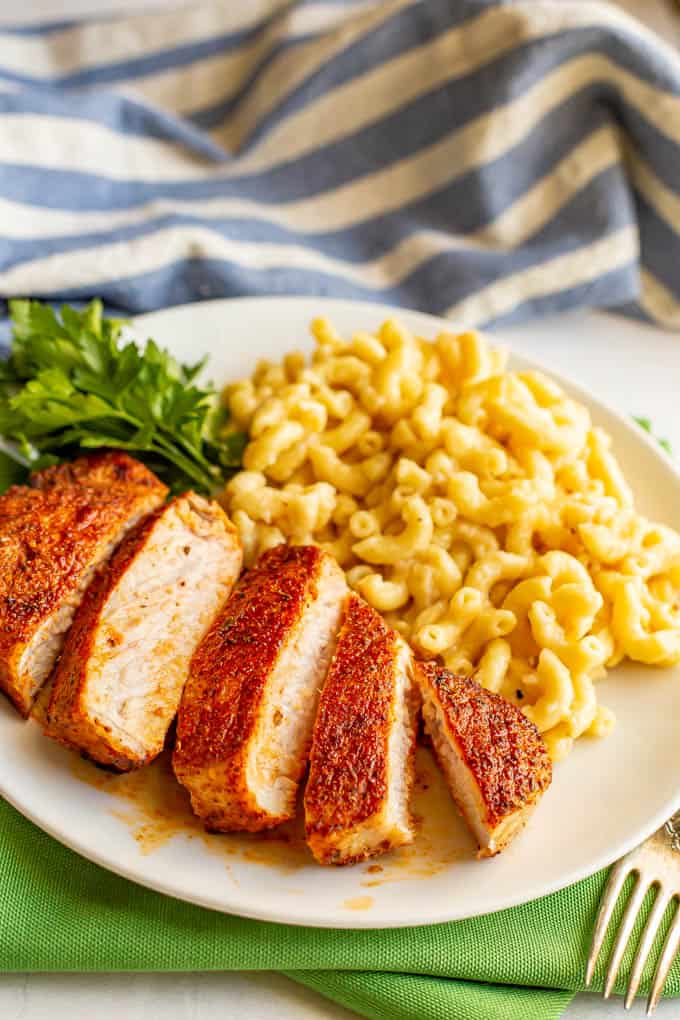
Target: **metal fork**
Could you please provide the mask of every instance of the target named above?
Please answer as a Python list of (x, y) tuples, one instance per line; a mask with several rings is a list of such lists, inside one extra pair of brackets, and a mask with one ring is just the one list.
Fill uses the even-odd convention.
[(659, 958), (647, 1004), (647, 1016), (651, 1016), (659, 1002), (668, 974), (680, 947), (680, 811), (659, 830), (641, 845), (622, 858), (613, 869), (601, 900), (586, 971), (586, 986), (590, 985), (610, 920), (620, 893), (628, 877), (632, 875), (637, 876), (610, 957), (603, 997), (608, 998), (612, 992), (638, 913), (649, 890), (656, 887), (656, 897), (640, 940), (632, 967), (625, 1000), (625, 1009), (631, 1008), (649, 954), (667, 909), (675, 900), (675, 911)]

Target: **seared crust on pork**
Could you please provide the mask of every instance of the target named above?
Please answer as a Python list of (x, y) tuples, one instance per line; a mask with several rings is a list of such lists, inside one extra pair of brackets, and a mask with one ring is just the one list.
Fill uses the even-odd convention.
[(503, 850), (521, 828), (551, 782), (552, 764), (538, 730), (518, 708), (498, 695), (486, 690), (469, 677), (457, 676), (433, 662), (418, 663), (417, 670), (421, 685), (424, 723), (454, 800), (478, 841), (480, 857), (492, 856)]
[(316, 546), (278, 546), (264, 553), (242, 580), (196, 652), (180, 708), (173, 766), (178, 779), (191, 793), (193, 809), (211, 830), (255, 830), (273, 826), (294, 816), (297, 787), (304, 773), (318, 698), (334, 646), (346, 585), (343, 574), (333, 558)]
[(113, 451), (85, 457), (33, 474), (29, 486), (13, 486), (0, 497), (0, 686), (22, 714), (27, 715), (36, 695), (54, 665), (75, 612), (97, 567), (106, 560), (125, 534), (137, 521), (163, 503), (168, 490), (148, 468), (124, 453)]
[(379, 614), (354, 593), (348, 599), (338, 643), (321, 699), (314, 731), (309, 777), (305, 795), (306, 837), (313, 854), (322, 864), (349, 864), (412, 841), (414, 835), (407, 804), (412, 786), (419, 697), (413, 677), (410, 651), (400, 636), (387, 625)]
[(97, 575), (78, 611), (55, 672), (47, 718), (46, 734), (100, 762), (121, 771), (144, 766), (159, 754), (178, 707), (193, 652), (227, 598), (241, 570), (242, 554), (238, 535), (219, 505), (190, 492), (161, 507), (129, 534), (111, 560)]

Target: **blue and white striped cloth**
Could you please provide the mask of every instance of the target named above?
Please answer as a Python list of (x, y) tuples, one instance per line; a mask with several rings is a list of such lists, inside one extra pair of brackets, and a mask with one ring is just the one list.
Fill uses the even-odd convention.
[(578, 306), (616, 306), (671, 327), (680, 327), (680, 56), (613, 6), (581, 0), (521, 0), (510, 4), (481, 0), (306, 0), (204, 0), (180, 11), (0, 32), (0, 298), (29, 295), (52, 300), (81, 300), (100, 294), (109, 306), (134, 313), (201, 298), (247, 294), (319, 294), (386, 301), (448, 315), (462, 324), (490, 324)]

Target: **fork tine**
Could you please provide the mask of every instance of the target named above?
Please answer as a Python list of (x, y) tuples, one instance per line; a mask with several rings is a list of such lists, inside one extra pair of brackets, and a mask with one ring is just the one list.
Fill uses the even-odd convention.
[(640, 940), (632, 967), (625, 1002), (625, 1009), (630, 1009), (638, 989), (643, 971), (663, 917), (668, 905), (670, 898), (660, 886)]
[(622, 858), (612, 870), (602, 897), (593, 935), (590, 952), (587, 964), (585, 983), (587, 988), (591, 983), (609, 922), (623, 885), (631, 870), (626, 858)]
[(649, 884), (643, 880), (642, 875), (638, 873), (636, 884), (632, 891), (623, 916), (611, 955), (604, 988), (604, 999), (609, 998), (614, 987), (622, 959), (626, 949), (642, 903), (649, 888)]
[(664, 944), (662, 952), (656, 970), (652, 987), (647, 1004), (647, 1016), (651, 1016), (657, 1006), (662, 994), (667, 977), (680, 945), (680, 906), (678, 906)]

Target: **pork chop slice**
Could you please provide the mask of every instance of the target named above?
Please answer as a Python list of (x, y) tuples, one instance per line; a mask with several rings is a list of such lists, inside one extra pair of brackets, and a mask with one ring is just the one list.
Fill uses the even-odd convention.
[(194, 811), (212, 831), (257, 830), (272, 827), (295, 816), (297, 789), (306, 767), (318, 699), (333, 652), (347, 586), (342, 571), (333, 557), (318, 547), (280, 545), (264, 553), (251, 570), (247, 572), (195, 654), (180, 707), (173, 765), (178, 780), (189, 790)]
[(309, 777), (305, 794), (306, 839), (316, 859), (323, 864), (350, 864), (410, 842), (415, 838), (408, 804), (413, 781), (419, 695), (414, 677), (411, 652), (401, 637), (360, 597), (354, 594), (348, 598), (338, 644), (321, 697), (313, 738)]
[(54, 676), (45, 733), (101, 763), (123, 771), (145, 765), (159, 754), (179, 705), (192, 654), (226, 600), (241, 570), (242, 554), (237, 533), (218, 504), (190, 492), (163, 506), (130, 533), (89, 589), (77, 613)]
[(491, 857), (503, 850), (524, 826), (552, 779), (552, 764), (539, 732), (517, 707), (498, 695), (486, 690), (469, 677), (455, 675), (434, 662), (418, 663), (417, 673), (421, 687), (424, 725), (454, 801), (478, 843), (478, 857)]
[(125, 535), (137, 522), (164, 502), (168, 489), (143, 464), (122, 452), (113, 451), (88, 456), (35, 473), (29, 485), (13, 486), (0, 497), (0, 687), (23, 715), (28, 715), (35, 697), (54, 666), (75, 613), (97, 568), (106, 561)]

